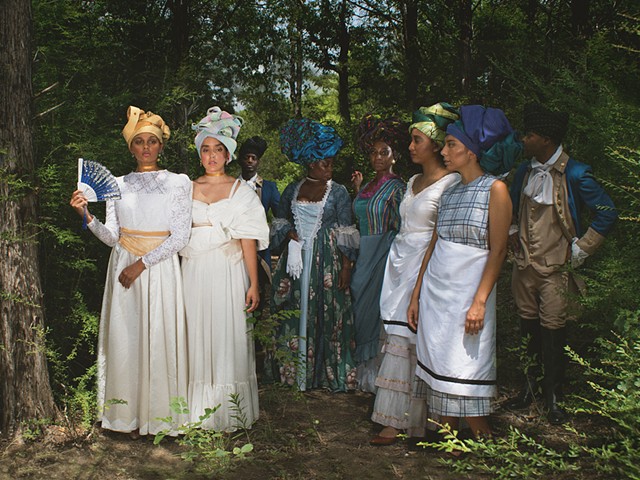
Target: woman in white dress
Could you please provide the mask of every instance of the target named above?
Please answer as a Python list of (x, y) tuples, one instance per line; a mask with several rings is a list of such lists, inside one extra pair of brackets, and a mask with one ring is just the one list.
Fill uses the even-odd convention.
[[(102, 428), (122, 432), (129, 432), (132, 438), (167, 430), (176, 435), (176, 424), (171, 425), (159, 419), (172, 416), (170, 405), (172, 400), (187, 395), (186, 331), (180, 270), (177, 252), (185, 246), (189, 238), (191, 210), (191, 183), (186, 175), (178, 175), (159, 168), (158, 157), (170, 135), (170, 130), (161, 117), (132, 106), (127, 110), (128, 121), (122, 133), (137, 164), (136, 171), (117, 179), (122, 199), (107, 201), (106, 222), (102, 223), (87, 210), (87, 199), (80, 190), (74, 191), (70, 204), (82, 218), (86, 215), (88, 227), (98, 239), (113, 248), (109, 262), (102, 308), (98, 344), (98, 405)], [(180, 424), (185, 418), (179, 415), (175, 420)]]
[(412, 162), (422, 167), (422, 173), (414, 175), (409, 181), (404, 197), (400, 205), (401, 227), (391, 246), (387, 260), (380, 299), (380, 315), (387, 335), (383, 349), (384, 355), (376, 380), (377, 392), (371, 420), (385, 427), (369, 442), (373, 445), (380, 446), (394, 444), (398, 434), (405, 429), (410, 437), (423, 437), (426, 423), (426, 405), (423, 399), (412, 399), (412, 387), (416, 365), (416, 333), (409, 329), (406, 313), (423, 257), (430, 240), (437, 216), (439, 199), (443, 191), (459, 181), (459, 175), (446, 172), (440, 151), (443, 146), (446, 126), (458, 118), (458, 112), (448, 103), (440, 103), (429, 107), (423, 107), (413, 113), (413, 122), (409, 128), (411, 139), (409, 150)]
[(219, 431), (233, 431), (251, 426), (258, 418), (258, 391), (255, 367), (255, 355), (252, 326), (247, 320), (247, 313), (253, 312), (259, 305), (258, 261), (257, 251), (268, 247), (269, 230), (264, 210), (257, 195), (249, 186), (225, 173), (225, 165), (230, 162), (236, 148), (236, 138), (242, 123), (241, 118), (213, 107), (194, 128), (197, 132), (195, 142), (205, 173), (193, 182), (193, 223), (189, 244), (181, 251), (188, 333), (189, 369), (188, 403), (191, 422), (197, 422), (207, 408), (217, 410), (201, 424), (203, 428)]
[(415, 396), (426, 396), (430, 411), (439, 415), (442, 423), (457, 431), (460, 418), (465, 418), (475, 436), (492, 434), (488, 419), (497, 389), (495, 356), (496, 332), (496, 283), (507, 251), (507, 240), (512, 208), (507, 186), (495, 176), (508, 172), (522, 149), (504, 113), (498, 109), (472, 105), (460, 107), (461, 120), (449, 124), (442, 153), (447, 170), (459, 172), (462, 181), (442, 193), (436, 226), (423, 260), (407, 313), (410, 326), (418, 329)]

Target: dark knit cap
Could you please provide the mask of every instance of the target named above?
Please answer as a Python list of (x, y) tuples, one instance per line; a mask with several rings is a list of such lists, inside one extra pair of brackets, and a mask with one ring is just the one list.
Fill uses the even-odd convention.
[(258, 136), (254, 136), (244, 141), (239, 151), (239, 158), (241, 158), (248, 153), (255, 154), (259, 160), (267, 149), (267, 142), (263, 138)]
[(535, 103), (531, 103), (524, 106), (524, 129), (525, 133), (532, 132), (542, 136), (551, 138), (554, 142), (560, 144), (567, 131), (569, 115), (565, 112), (553, 111), (540, 104)]

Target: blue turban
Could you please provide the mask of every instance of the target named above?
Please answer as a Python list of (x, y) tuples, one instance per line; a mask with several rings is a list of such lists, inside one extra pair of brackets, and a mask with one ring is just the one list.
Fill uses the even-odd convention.
[(479, 157), (480, 166), (487, 172), (496, 175), (500, 175), (509, 171), (522, 151), (522, 144), (518, 140), (503, 111), (496, 108), (488, 108), (478, 105), (467, 105), (460, 108), (461, 119), (447, 126), (447, 134), (454, 136)]
[(334, 128), (305, 118), (289, 120), (280, 130), (280, 138), (281, 150), (288, 160), (298, 164), (306, 166), (316, 161), (335, 156), (343, 145), (343, 141), (337, 134)]

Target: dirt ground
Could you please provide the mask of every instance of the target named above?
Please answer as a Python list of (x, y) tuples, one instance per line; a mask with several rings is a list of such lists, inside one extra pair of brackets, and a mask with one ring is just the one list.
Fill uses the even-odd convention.
[[(87, 434), (70, 436), (66, 428), (51, 429), (45, 437), (21, 444), (1, 444), (0, 479), (96, 480), (101, 479), (288, 479), (419, 479), (492, 478), (475, 474), (460, 476), (439, 463), (445, 454), (431, 451), (409, 451), (406, 439), (387, 447), (371, 447), (367, 442), (380, 428), (369, 420), (374, 396), (366, 393), (333, 394), (322, 391), (313, 391), (298, 395), (274, 386), (262, 388), (260, 394), (261, 417), (248, 436), (255, 449), (244, 459), (235, 459), (227, 468), (205, 473), (198, 472), (194, 464), (179, 458), (186, 448), (166, 439), (156, 447), (151, 437), (133, 441), (125, 435), (95, 430)], [(518, 415), (499, 409), (491, 419), (497, 435), (504, 434), (510, 424), (530, 433), (537, 432), (537, 439), (561, 448), (570, 434), (561, 427), (550, 427), (534, 415)], [(574, 419), (574, 426), (583, 432), (596, 427), (587, 425), (587, 419)], [(571, 479), (579, 478), (596, 479), (595, 474), (566, 474), (554, 478)], [(239, 441), (240, 446), (248, 441), (244, 435)]]

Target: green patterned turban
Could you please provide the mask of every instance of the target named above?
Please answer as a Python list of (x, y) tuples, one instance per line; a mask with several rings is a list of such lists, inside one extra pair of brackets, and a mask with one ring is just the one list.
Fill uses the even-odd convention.
[(409, 132), (415, 128), (422, 132), (434, 141), (439, 147), (443, 147), (446, 134), (446, 129), (449, 124), (459, 119), (459, 112), (451, 105), (445, 102), (441, 102), (429, 107), (421, 107), (413, 113), (412, 119), (412, 123), (409, 128)]

